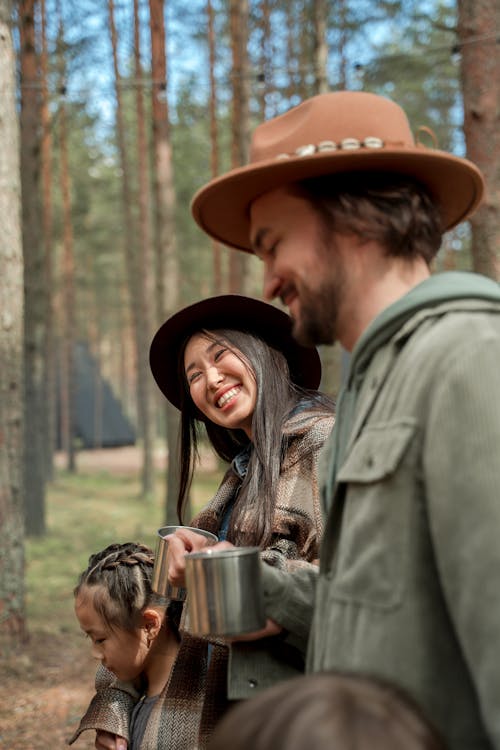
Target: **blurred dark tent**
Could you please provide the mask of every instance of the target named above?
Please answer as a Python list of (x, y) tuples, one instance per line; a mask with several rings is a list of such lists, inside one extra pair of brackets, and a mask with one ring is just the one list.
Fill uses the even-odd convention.
[[(102, 376), (95, 358), (91, 353), (87, 343), (80, 341), (75, 345), (74, 356), (75, 382), (75, 437), (79, 449), (93, 449), (134, 445), (136, 441), (135, 430), (125, 413), (121, 403), (114, 393), (108, 381)], [(57, 450), (63, 450), (61, 427), (61, 390), (59, 386), (57, 404)]]

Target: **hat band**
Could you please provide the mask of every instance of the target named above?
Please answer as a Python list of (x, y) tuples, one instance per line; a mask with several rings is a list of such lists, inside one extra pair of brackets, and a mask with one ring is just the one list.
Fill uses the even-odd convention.
[(288, 158), (308, 156), (318, 153), (330, 152), (339, 150), (350, 151), (364, 148), (373, 150), (385, 148), (385, 146), (404, 147), (405, 143), (401, 141), (391, 143), (387, 143), (375, 136), (368, 136), (362, 140), (352, 137), (345, 138), (338, 142), (328, 140), (322, 141), (317, 144), (308, 144), (300, 146), (291, 153), (282, 152), (275, 156), (276, 160), (288, 159)]

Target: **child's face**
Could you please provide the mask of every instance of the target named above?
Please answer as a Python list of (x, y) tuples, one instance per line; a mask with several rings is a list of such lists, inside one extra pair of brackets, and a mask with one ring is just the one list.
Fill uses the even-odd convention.
[(92, 588), (84, 588), (75, 599), (75, 613), (82, 629), (91, 640), (92, 644), (92, 655), (121, 680), (132, 681), (138, 677), (143, 671), (146, 658), (148, 654), (147, 633), (145, 628), (138, 627), (132, 631), (128, 631), (122, 628), (110, 628), (94, 608)]

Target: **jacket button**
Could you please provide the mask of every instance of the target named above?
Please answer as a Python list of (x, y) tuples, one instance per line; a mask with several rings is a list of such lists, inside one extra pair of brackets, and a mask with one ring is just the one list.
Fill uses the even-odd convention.
[(249, 679), (248, 681), (249, 687), (254, 688), (258, 685), (257, 680), (253, 679)]

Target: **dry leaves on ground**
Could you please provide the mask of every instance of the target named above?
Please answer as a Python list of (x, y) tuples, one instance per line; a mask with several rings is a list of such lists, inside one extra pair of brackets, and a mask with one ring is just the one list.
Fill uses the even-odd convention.
[[(89, 650), (79, 638), (72, 636), (33, 633), (28, 644), (19, 652), (2, 658), (0, 690), (0, 750), (63, 750), (67, 746), (66, 741), (76, 727), (93, 693), (93, 682), (96, 664), (89, 654)], [(76, 750), (91, 750), (94, 746), (94, 734), (86, 731), (72, 747)]]

